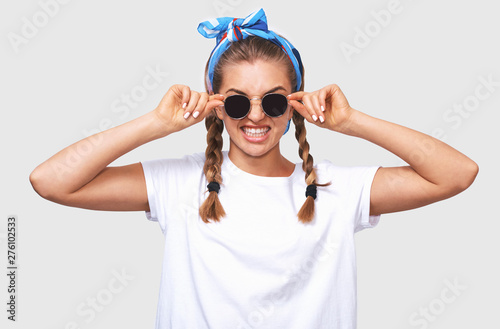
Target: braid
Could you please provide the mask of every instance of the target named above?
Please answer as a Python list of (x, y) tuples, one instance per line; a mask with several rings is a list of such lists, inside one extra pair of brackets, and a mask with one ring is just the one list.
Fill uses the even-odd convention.
[[(222, 184), (221, 165), (223, 161), (222, 148), (223, 142), (222, 133), (224, 128), (223, 121), (218, 118), (213, 112), (205, 118), (205, 123), (207, 130), (207, 146), (205, 154), (206, 158), (203, 170), (208, 182)], [(214, 221), (218, 221), (226, 215), (218, 197), (218, 191), (211, 190), (206, 200), (204, 201), (199, 210), (199, 214), (204, 222), (208, 223), (210, 219)]]
[[(237, 42), (233, 42), (229, 48), (221, 55), (213, 69), (213, 77), (211, 82), (208, 77), (210, 56), (205, 67), (205, 89), (209, 94), (218, 93), (222, 84), (224, 76), (230, 74), (227, 68), (234, 64), (245, 63), (253, 63), (258, 60), (284, 64), (292, 86), (297, 86), (297, 73), (290, 59), (281, 47), (269, 40), (256, 36), (251, 36)], [(206, 158), (204, 168), (204, 172), (209, 185), (207, 186), (209, 194), (207, 198), (201, 206), (199, 210), (200, 216), (204, 222), (218, 221), (226, 214), (219, 200), (217, 192), (220, 188), (220, 184), (222, 181), (221, 173), (222, 155), (222, 139), (223, 123), (214, 113), (206, 117), (205, 122), (207, 129), (207, 141)], [(309, 170), (305, 169), (307, 173), (307, 181), (315, 182), (316, 176), (313, 169), (313, 164), (312, 157), (308, 155), (309, 146), (305, 139), (304, 119), (299, 115), (302, 120), (303, 137), (305, 143), (301, 143), (300, 154), (305, 150), (305, 156), (311, 159), (303, 163), (308, 163)], [(307, 200), (312, 199), (312, 211), (310, 215), (305, 217), (299, 212), (299, 218), (304, 222), (311, 221), (314, 214), (314, 199), (307, 197)], [(303, 91), (304, 81), (304, 69), (301, 65), (302, 82), (300, 88), (293, 88)], [(317, 191), (312, 191), (313, 185), (308, 190), (308, 195), (313, 195)]]
[(309, 186), (313, 185), (314, 195), (307, 195), (306, 200), (298, 213), (299, 220), (303, 223), (307, 223), (311, 222), (314, 216), (315, 209), (314, 205), (315, 195), (315, 186), (324, 186), (329, 184), (318, 184), (316, 181), (317, 178), (315, 170), (313, 166), (313, 157), (309, 153), (309, 144), (306, 138), (306, 130), (304, 122), (304, 117), (294, 110), (293, 119), (295, 127), (295, 136), (299, 144), (299, 155), (303, 161), (302, 168), (305, 172), (305, 180), (308, 187), (308, 191), (310, 190)]

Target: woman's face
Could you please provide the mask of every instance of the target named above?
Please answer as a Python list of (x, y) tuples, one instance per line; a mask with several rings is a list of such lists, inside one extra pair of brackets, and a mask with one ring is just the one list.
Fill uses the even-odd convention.
[(277, 118), (271, 118), (264, 113), (261, 106), (261, 98), (268, 93), (279, 93), (286, 96), (292, 92), (291, 83), (285, 65), (281, 63), (258, 60), (253, 63), (243, 62), (224, 67), (223, 77), (219, 92), (226, 97), (236, 94), (240, 94), (252, 98), (259, 98), (259, 100), (252, 100), (250, 112), (245, 118), (238, 120), (230, 118), (225, 112), (222, 106), (216, 109), (218, 117), (223, 120), (227, 131), (230, 137), (230, 148), (229, 153), (233, 162), (236, 158), (243, 160), (249, 157), (261, 157), (267, 155), (280, 155), (279, 142), (285, 131), (289, 120), (293, 113), (293, 108), (289, 105), (285, 114)]

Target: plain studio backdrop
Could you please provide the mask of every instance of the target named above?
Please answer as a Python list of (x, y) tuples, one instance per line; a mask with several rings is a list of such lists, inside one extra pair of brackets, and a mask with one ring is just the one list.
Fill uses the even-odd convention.
[[(378, 227), (357, 234), (358, 276), (358, 325), (359, 329), (454, 328), (498, 328), (499, 286), (500, 268), (498, 264), (498, 171), (500, 83), (500, 24), (496, 2), (487, 0), (451, 1), (410, 0), (344, 1), (256, 1), (234, 0), (176, 1), (125, 1), (31, 0), (1, 3), (0, 15), (1, 151), (0, 272), (7, 273), (7, 218), (17, 216), (16, 323), (7, 319), (9, 276), (0, 277), (1, 327), (51, 329), (154, 328), (164, 241), (158, 224), (147, 221), (144, 212), (100, 212), (66, 207), (41, 199), (30, 186), (28, 176), (35, 167), (62, 148), (91, 134), (120, 124), (153, 110), (171, 84), (185, 84), (196, 90), (203, 91), (203, 69), (215, 42), (204, 38), (195, 30), (201, 21), (220, 16), (244, 17), (263, 6), (271, 29), (288, 37), (301, 53), (306, 70), (306, 90), (312, 91), (332, 83), (339, 84), (354, 109), (439, 137), (477, 162), (481, 171), (472, 187), (454, 198), (408, 212), (383, 215)], [(318, 162), (325, 158), (339, 165), (369, 165), (396, 166), (404, 163), (388, 152), (363, 140), (341, 135), (307, 124), (311, 153)], [(165, 157), (176, 157), (205, 150), (205, 129), (203, 124), (141, 147), (112, 163), (118, 165)], [(283, 136), (282, 150), (292, 161), (299, 161), (293, 132)], [(263, 309), (251, 323), (263, 323), (267, 315)], [(425, 156), (426, 144), (414, 156)], [(225, 150), (229, 143), (225, 133)]]

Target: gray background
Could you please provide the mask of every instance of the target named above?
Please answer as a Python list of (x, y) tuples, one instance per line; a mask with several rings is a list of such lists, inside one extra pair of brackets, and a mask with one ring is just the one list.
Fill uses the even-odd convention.
[[(158, 224), (148, 222), (142, 212), (116, 213), (74, 209), (45, 201), (33, 191), (27, 178), (34, 167), (64, 147), (80, 139), (103, 123), (117, 125), (153, 110), (170, 85), (178, 82), (202, 91), (204, 65), (215, 41), (202, 38), (195, 29), (200, 21), (219, 16), (243, 17), (262, 6), (266, 10), (270, 28), (287, 36), (301, 52), (306, 69), (306, 90), (312, 91), (334, 82), (340, 85), (354, 109), (431, 134), (439, 129), (448, 143), (476, 161), (481, 169), (475, 183), (465, 192), (449, 200), (412, 211), (383, 216), (378, 228), (357, 235), (359, 308), (359, 328), (499, 328), (498, 307), (500, 268), (498, 264), (498, 164), (500, 82), (500, 24), (496, 2), (487, 0), (459, 1), (403, 0), (399, 1), (248, 1), (244, 0), (196, 1), (65, 1), (2, 1), (0, 11), (1, 128), (0, 265), (6, 270), (6, 223), (8, 215), (17, 215), (19, 232), (18, 322), (6, 321), (7, 277), (0, 275), (1, 327), (50, 329), (150, 328), (154, 326), (164, 240)], [(340, 165), (402, 165), (395, 156), (365, 141), (340, 135), (308, 125), (308, 136), (316, 162), (326, 158)], [(205, 146), (205, 126), (198, 125), (182, 132), (143, 146), (115, 161), (116, 165), (203, 151)], [(169, 73), (133, 107), (112, 111), (122, 95), (139, 90), (150, 67)], [(353, 45), (357, 32), (369, 28), (370, 43), (348, 58), (341, 50), (341, 44)], [(498, 85), (477, 104), (473, 103), (476, 88), (489, 76)], [(28, 39), (16, 46), (10, 41), (15, 33), (20, 38), (27, 20), (40, 26)], [(298, 162), (296, 141), (290, 133), (283, 138), (283, 153)], [(398, 8), (386, 26), (378, 24), (372, 11), (386, 10), (390, 5)], [(90, 299), (100, 298), (99, 310), (91, 320)], [(129, 278), (121, 285), (114, 281), (114, 272), (126, 272)], [(451, 110), (465, 102), (469, 108), (462, 117)], [(52, 15), (44, 14), (41, 3), (57, 3), (59, 8), (44, 9)], [(418, 314), (427, 308), (431, 313), (427, 320)], [(455, 292), (447, 287), (452, 284), (460, 286)]]

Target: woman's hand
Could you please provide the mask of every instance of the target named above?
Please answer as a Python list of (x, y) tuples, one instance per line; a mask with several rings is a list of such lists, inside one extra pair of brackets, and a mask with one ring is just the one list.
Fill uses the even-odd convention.
[(190, 90), (188, 86), (174, 85), (168, 91), (156, 109), (145, 114), (133, 120), (88, 137), (67, 147), (56, 154), (37, 167), (30, 175), (30, 180), (35, 190), (44, 198), (65, 205), (89, 209), (126, 211), (127, 210), (149, 210), (148, 198), (142, 165), (138, 163), (120, 167), (108, 166), (117, 158), (144, 144), (185, 128), (203, 120), (215, 106), (222, 105), (223, 96), (217, 95), (211, 96)]
[(448, 198), (466, 189), (474, 180), (478, 171), (477, 164), (459, 152), (435, 138), (399, 125), (375, 118), (351, 108), (347, 100), (337, 85), (330, 85), (314, 92), (297, 92), (288, 96), (291, 105), (310, 123), (352, 136), (364, 139), (382, 147), (396, 155), (410, 166), (387, 168), (380, 168), (375, 175), (371, 188), (370, 197), (370, 214), (374, 215), (417, 208), (434, 202)]
[(314, 92), (297, 92), (288, 96), (290, 104), (310, 123), (352, 136), (364, 139), (382, 147), (399, 157), (410, 165), (404, 167), (380, 168), (375, 175), (371, 188), (370, 197), (370, 213), (374, 215), (417, 208), (434, 202), (448, 198), (466, 189), (474, 180), (478, 171), (477, 164), (456, 150), (435, 138), (402, 126), (372, 117), (351, 108), (347, 100), (337, 85), (330, 85)]
[(221, 95), (213, 95), (209, 96), (206, 92), (199, 92), (192, 90), (187, 86), (183, 85), (173, 85), (167, 92), (154, 112), (165, 127), (165, 133), (168, 134), (179, 131), (199, 122), (201, 122), (215, 107), (225, 104), (221, 101), (225, 98)]
[(349, 125), (349, 121), (352, 113), (352, 109), (340, 88), (337, 85), (333, 84), (313, 92), (296, 92), (288, 96), (290, 103), (294, 109), (298, 112), (309, 122), (328, 129), (344, 133)]

